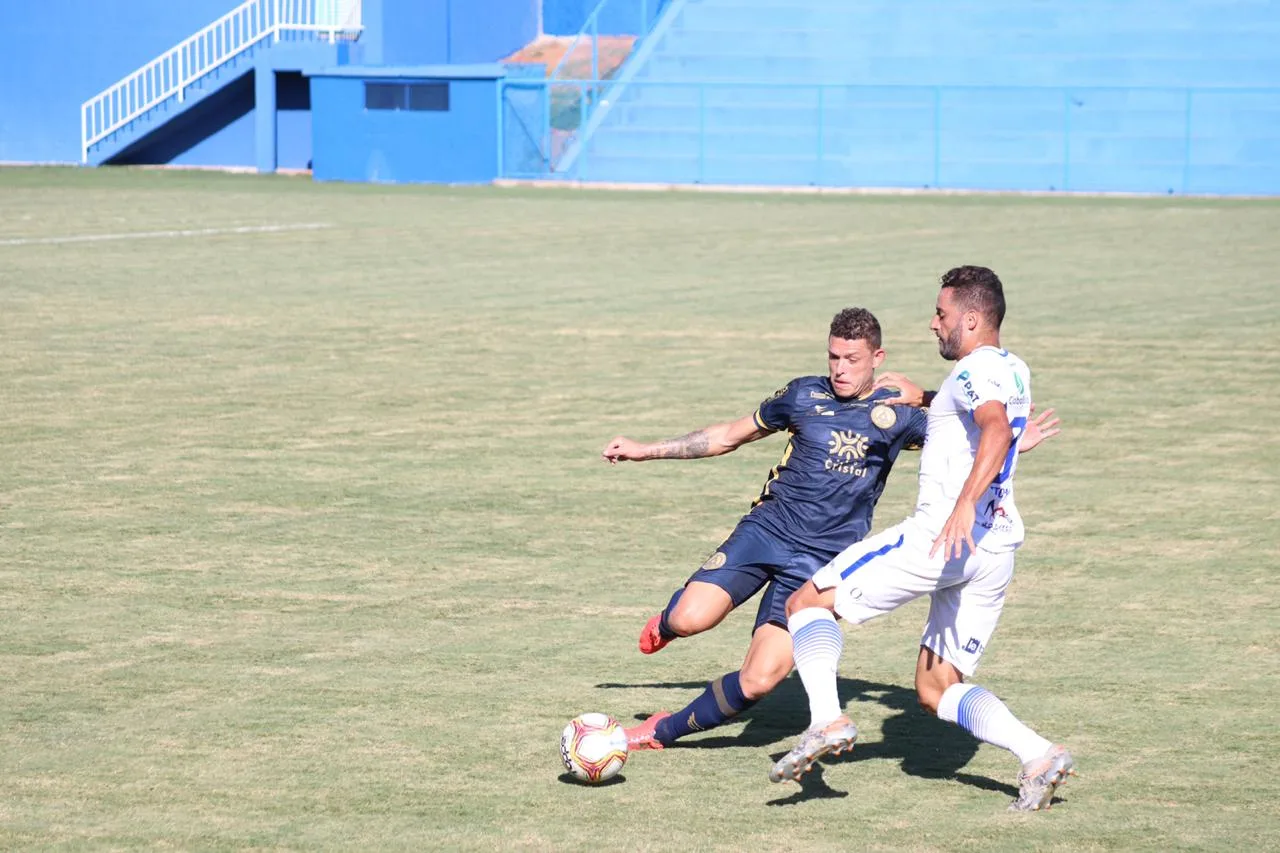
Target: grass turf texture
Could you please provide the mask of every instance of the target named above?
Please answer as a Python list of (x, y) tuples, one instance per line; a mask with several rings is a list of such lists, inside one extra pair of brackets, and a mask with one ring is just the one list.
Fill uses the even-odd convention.
[[(817, 198), (319, 186), (302, 179), (121, 171), (0, 170), (0, 240), (322, 222), (329, 230), (0, 247), (0, 658), (0, 847), (396, 849), (1152, 850), (1265, 847), (1280, 837), (1276, 692), (1280, 381), (1280, 204), (1268, 202), (975, 198)], [(742, 658), (754, 608), (650, 658), (635, 651), (638, 628), (733, 527), (783, 448), (777, 437), (716, 460), (607, 467), (597, 452), (615, 433), (654, 439), (745, 414), (790, 377), (823, 371), (826, 323), (841, 306), (867, 305), (882, 319), (891, 367), (933, 385), (946, 373), (927, 328), (939, 273), (958, 263), (988, 263), (1005, 278), (1010, 305), (1004, 341), (1033, 366), (1036, 400), (1059, 408), (1068, 432), (1019, 466), (1019, 495), (1029, 532), (1006, 613), (977, 678), (1037, 729), (1072, 746), (1082, 772), (1047, 815), (1007, 815), (1017, 760), (915, 710), (910, 682), (924, 603), (848, 633), (840, 686), (864, 738), (851, 757), (822, 765), (801, 787), (770, 785), (765, 772), (808, 720), (803, 691), (794, 677), (737, 723), (665, 752), (632, 755), (619, 783), (592, 789), (564, 782), (556, 739), (569, 717), (594, 709), (632, 723), (638, 713), (678, 707)], [(902, 518), (914, 497), (915, 458), (904, 457), (877, 514), (878, 529)]]

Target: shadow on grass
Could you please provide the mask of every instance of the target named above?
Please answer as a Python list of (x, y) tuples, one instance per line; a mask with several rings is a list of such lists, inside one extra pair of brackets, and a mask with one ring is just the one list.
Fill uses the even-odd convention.
[[(899, 712), (882, 722), (882, 739), (877, 742), (859, 742), (853, 750), (840, 757), (825, 759), (802, 779), (799, 790), (783, 798), (769, 801), (768, 805), (789, 805), (812, 799), (845, 797), (848, 793), (830, 789), (824, 778), (824, 768), (868, 760), (896, 760), (905, 774), (928, 779), (953, 779), (963, 784), (1016, 796), (1016, 787), (983, 777), (958, 772), (975, 756), (980, 742), (964, 731), (937, 718), (919, 708), (913, 688), (840, 677), (838, 681), (839, 698), (856, 723), (858, 716), (857, 703), (874, 702)], [(799, 735), (809, 718), (807, 695), (795, 673), (734, 722), (746, 723), (741, 733), (678, 741), (667, 749), (708, 749), (768, 746)], [(608, 689), (662, 689), (702, 691), (706, 682), (603, 683), (595, 686)], [(781, 751), (769, 757), (775, 761), (786, 752)], [(636, 720), (646, 719), (650, 714), (636, 714)]]
[(561, 783), (586, 788), (602, 788), (625, 783), (626, 779), (625, 775), (619, 774), (607, 780), (592, 784), (583, 781), (567, 772), (560, 775), (558, 779)]

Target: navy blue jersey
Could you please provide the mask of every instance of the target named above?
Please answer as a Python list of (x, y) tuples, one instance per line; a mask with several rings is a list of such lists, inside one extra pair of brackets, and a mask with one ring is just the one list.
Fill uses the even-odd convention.
[(837, 552), (868, 535), (875, 504), (882, 493), (887, 476), (900, 450), (923, 446), (928, 418), (925, 410), (904, 406), (888, 406), (879, 401), (898, 395), (892, 390), (879, 390), (862, 399), (838, 400), (826, 376), (798, 377), (761, 404), (754, 416), (757, 426), (768, 431), (787, 430), (791, 435), (778, 465), (772, 469), (760, 495), (745, 519), (762, 525), (782, 539), (810, 549)]

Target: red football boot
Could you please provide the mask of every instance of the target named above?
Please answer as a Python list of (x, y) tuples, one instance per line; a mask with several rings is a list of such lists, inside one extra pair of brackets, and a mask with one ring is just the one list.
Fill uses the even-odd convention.
[(658, 722), (670, 716), (670, 712), (663, 711), (654, 714), (634, 727), (624, 728), (627, 738), (629, 751), (646, 750), (660, 750), (664, 748), (663, 744), (655, 738), (655, 730)]
[(665, 647), (671, 641), (661, 636), (659, 629), (661, 618), (661, 613), (652, 617), (645, 625), (639, 637), (639, 650), (646, 655), (655, 653)]

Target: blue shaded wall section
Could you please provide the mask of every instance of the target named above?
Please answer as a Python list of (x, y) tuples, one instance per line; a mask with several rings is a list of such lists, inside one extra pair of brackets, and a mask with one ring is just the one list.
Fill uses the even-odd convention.
[[(351, 67), (318, 74), (310, 78), (313, 113), (313, 171), (316, 180), (343, 181), (476, 183), (493, 181), (499, 174), (498, 88), (505, 69), (497, 65), (485, 66), (429, 66), (400, 69)], [(448, 81), (451, 90), (448, 111), (369, 110), (365, 108), (365, 83), (406, 83)]]
[(364, 0), (365, 31), (352, 55), (355, 64), (399, 66), (410, 65), (491, 62), (508, 56), (534, 40), (538, 34), (540, 0)]
[(100, 0), (62, 0), (30, 3), (13, 1), (1, 3), (5, 47), (0, 52), (0, 161), (79, 162), (79, 104), (209, 24), (234, 7), (234, 0), (131, 0), (127, 3), (105, 3)]
[[(638, 35), (657, 15), (665, 0), (609, 0), (608, 4), (602, 9), (598, 19), (599, 33), (603, 35)], [(542, 28), (547, 35), (575, 36), (581, 31), (590, 15), (601, 0), (544, 0)]]

